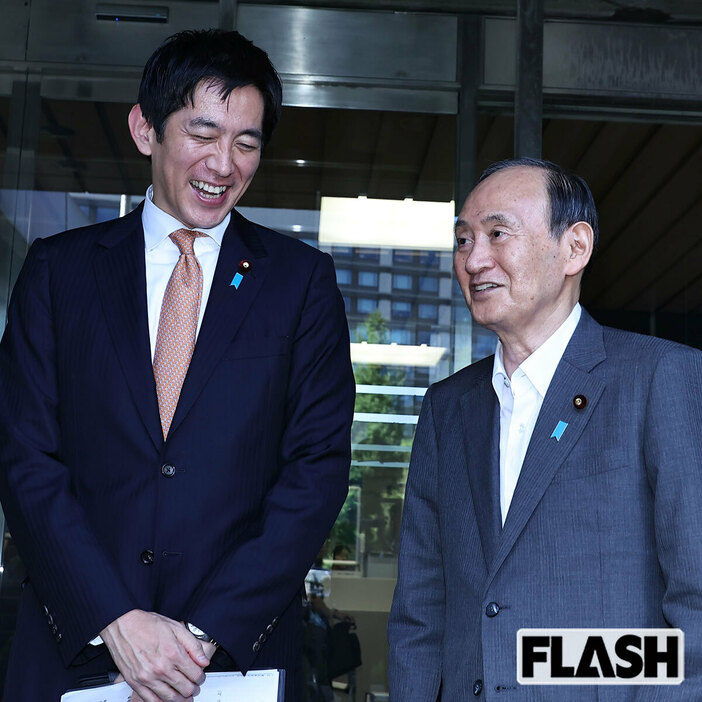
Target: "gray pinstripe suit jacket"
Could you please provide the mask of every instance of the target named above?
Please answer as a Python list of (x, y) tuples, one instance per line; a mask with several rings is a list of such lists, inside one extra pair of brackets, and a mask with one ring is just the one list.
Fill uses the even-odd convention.
[[(405, 501), (400, 552), (400, 572), (389, 623), (391, 699), (395, 702), (435, 702), (440, 689), (443, 702), (473, 699), (502, 700), (702, 700), (702, 352), (678, 344), (601, 327), (585, 311), (552, 380), (535, 427), (504, 528), (499, 517), (499, 409), (491, 383), (492, 357), (478, 362), (430, 388), (425, 399), (414, 444)], [(516, 632), (523, 627), (654, 627), (675, 626), (685, 631), (686, 681), (678, 687), (593, 686), (559, 687), (519, 686), (516, 680)], [(569, 423), (559, 442), (550, 435), (560, 420)], [(498, 602), (500, 613), (489, 618), (485, 609), (490, 602)], [(587, 397), (586, 407), (577, 409), (572, 401), (577, 394)], [(480, 679), (482, 690), (474, 697), (474, 685)]]

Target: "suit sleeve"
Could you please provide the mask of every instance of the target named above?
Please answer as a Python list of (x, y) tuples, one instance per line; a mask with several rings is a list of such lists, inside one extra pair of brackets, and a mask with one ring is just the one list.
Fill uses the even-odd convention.
[(71, 470), (63, 463), (59, 406), (62, 391), (56, 372), (56, 332), (51, 303), (51, 269), (46, 243), (38, 239), (30, 250), (13, 292), (8, 311), (8, 322), (0, 347), (0, 494), (9, 527), (30, 578), (30, 584), (44, 608), (48, 627), (53, 635), (65, 665), (80, 662), (82, 656), (96, 655), (94, 648), (85, 646), (108, 623), (136, 605), (111, 560), (92, 533), (84, 512), (73, 496)]
[(445, 613), (445, 588), (441, 547), (438, 484), (438, 454), (432, 407), (431, 387), (424, 400), (414, 441), (404, 503), (400, 543), (399, 572), (388, 625), (390, 699), (394, 702), (435, 702), (439, 692), (443, 666), (442, 644)]
[(353, 415), (355, 388), (350, 359), (349, 337), (343, 302), (337, 286), (331, 257), (323, 255), (311, 274), (294, 341), (286, 397), (286, 417), (280, 445), (280, 468), (277, 480), (266, 497), (261, 517), (252, 538), (220, 560), (217, 569), (204, 580), (186, 611), (187, 618), (216, 639), (233, 658), (239, 668), (245, 671), (251, 667), (258, 651), (277, 621), (277, 617), (299, 593), (305, 577), (330, 530), (347, 494), (350, 459), (350, 431)]
[(644, 457), (650, 483), (654, 492), (654, 514), (657, 551), (665, 583), (665, 591), (662, 605), (664, 618), (671, 627), (680, 628), (685, 634), (685, 681), (679, 686), (644, 686), (638, 689), (638, 700), (702, 700), (702, 370), (702, 353), (694, 349), (678, 346), (664, 354), (659, 361), (653, 377), (646, 410)]

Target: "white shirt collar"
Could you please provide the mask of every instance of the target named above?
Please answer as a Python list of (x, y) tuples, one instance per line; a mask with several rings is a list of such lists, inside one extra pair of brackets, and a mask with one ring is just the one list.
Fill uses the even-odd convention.
[[(569, 316), (553, 334), (526, 359), (522, 362), (513, 375), (513, 379), (521, 371), (535, 388), (543, 399), (547, 391), (555, 371), (576, 328), (581, 317), (582, 307), (577, 302)], [(498, 338), (495, 352), (492, 377), (493, 386), (500, 402), (504, 380), (508, 378), (503, 361), (503, 351), (501, 343)]]
[[(146, 193), (142, 218), (145, 240), (145, 247), (148, 252), (158, 246), (165, 238), (178, 229), (187, 227), (171, 215), (167, 213), (153, 203), (153, 185), (150, 185)], [(231, 218), (231, 213), (228, 213), (224, 219), (215, 227), (208, 229), (198, 228), (198, 230), (208, 235), (221, 247), (223, 236)]]

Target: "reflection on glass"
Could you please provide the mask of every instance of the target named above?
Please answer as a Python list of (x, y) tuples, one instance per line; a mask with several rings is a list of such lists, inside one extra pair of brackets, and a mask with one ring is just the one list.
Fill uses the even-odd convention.
[(373, 312), (377, 307), (377, 301), (373, 298), (360, 297), (356, 299), (356, 311), (360, 314), (369, 314)]
[(401, 274), (393, 274), (393, 288), (400, 290), (412, 290), (413, 278), (411, 275)]
[(432, 276), (419, 276), (419, 291), (431, 293), (438, 292), (439, 288), (439, 278)]
[(359, 271), (358, 276), (358, 285), (365, 287), (378, 287), (378, 273), (373, 271)]
[(337, 266), (336, 271), (337, 283), (339, 286), (346, 285), (350, 285), (352, 281), (352, 270), (338, 267)]
[(393, 319), (407, 319), (411, 316), (412, 308), (411, 303), (402, 301), (393, 301), (391, 306), (392, 314)]
[(418, 316), (420, 319), (431, 320), (436, 321), (438, 316), (438, 306), (434, 304), (420, 303), (418, 306)]

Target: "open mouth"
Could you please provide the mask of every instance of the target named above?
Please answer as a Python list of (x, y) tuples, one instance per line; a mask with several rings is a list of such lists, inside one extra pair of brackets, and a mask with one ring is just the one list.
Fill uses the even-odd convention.
[(499, 286), (493, 283), (485, 283), (479, 285), (473, 286), (473, 291), (476, 292), (481, 292), (485, 290), (498, 287)]
[(229, 187), (224, 185), (218, 186), (201, 181), (191, 180), (190, 183), (193, 188), (197, 191), (200, 196), (206, 199), (212, 199), (212, 200), (220, 198), (226, 191)]

